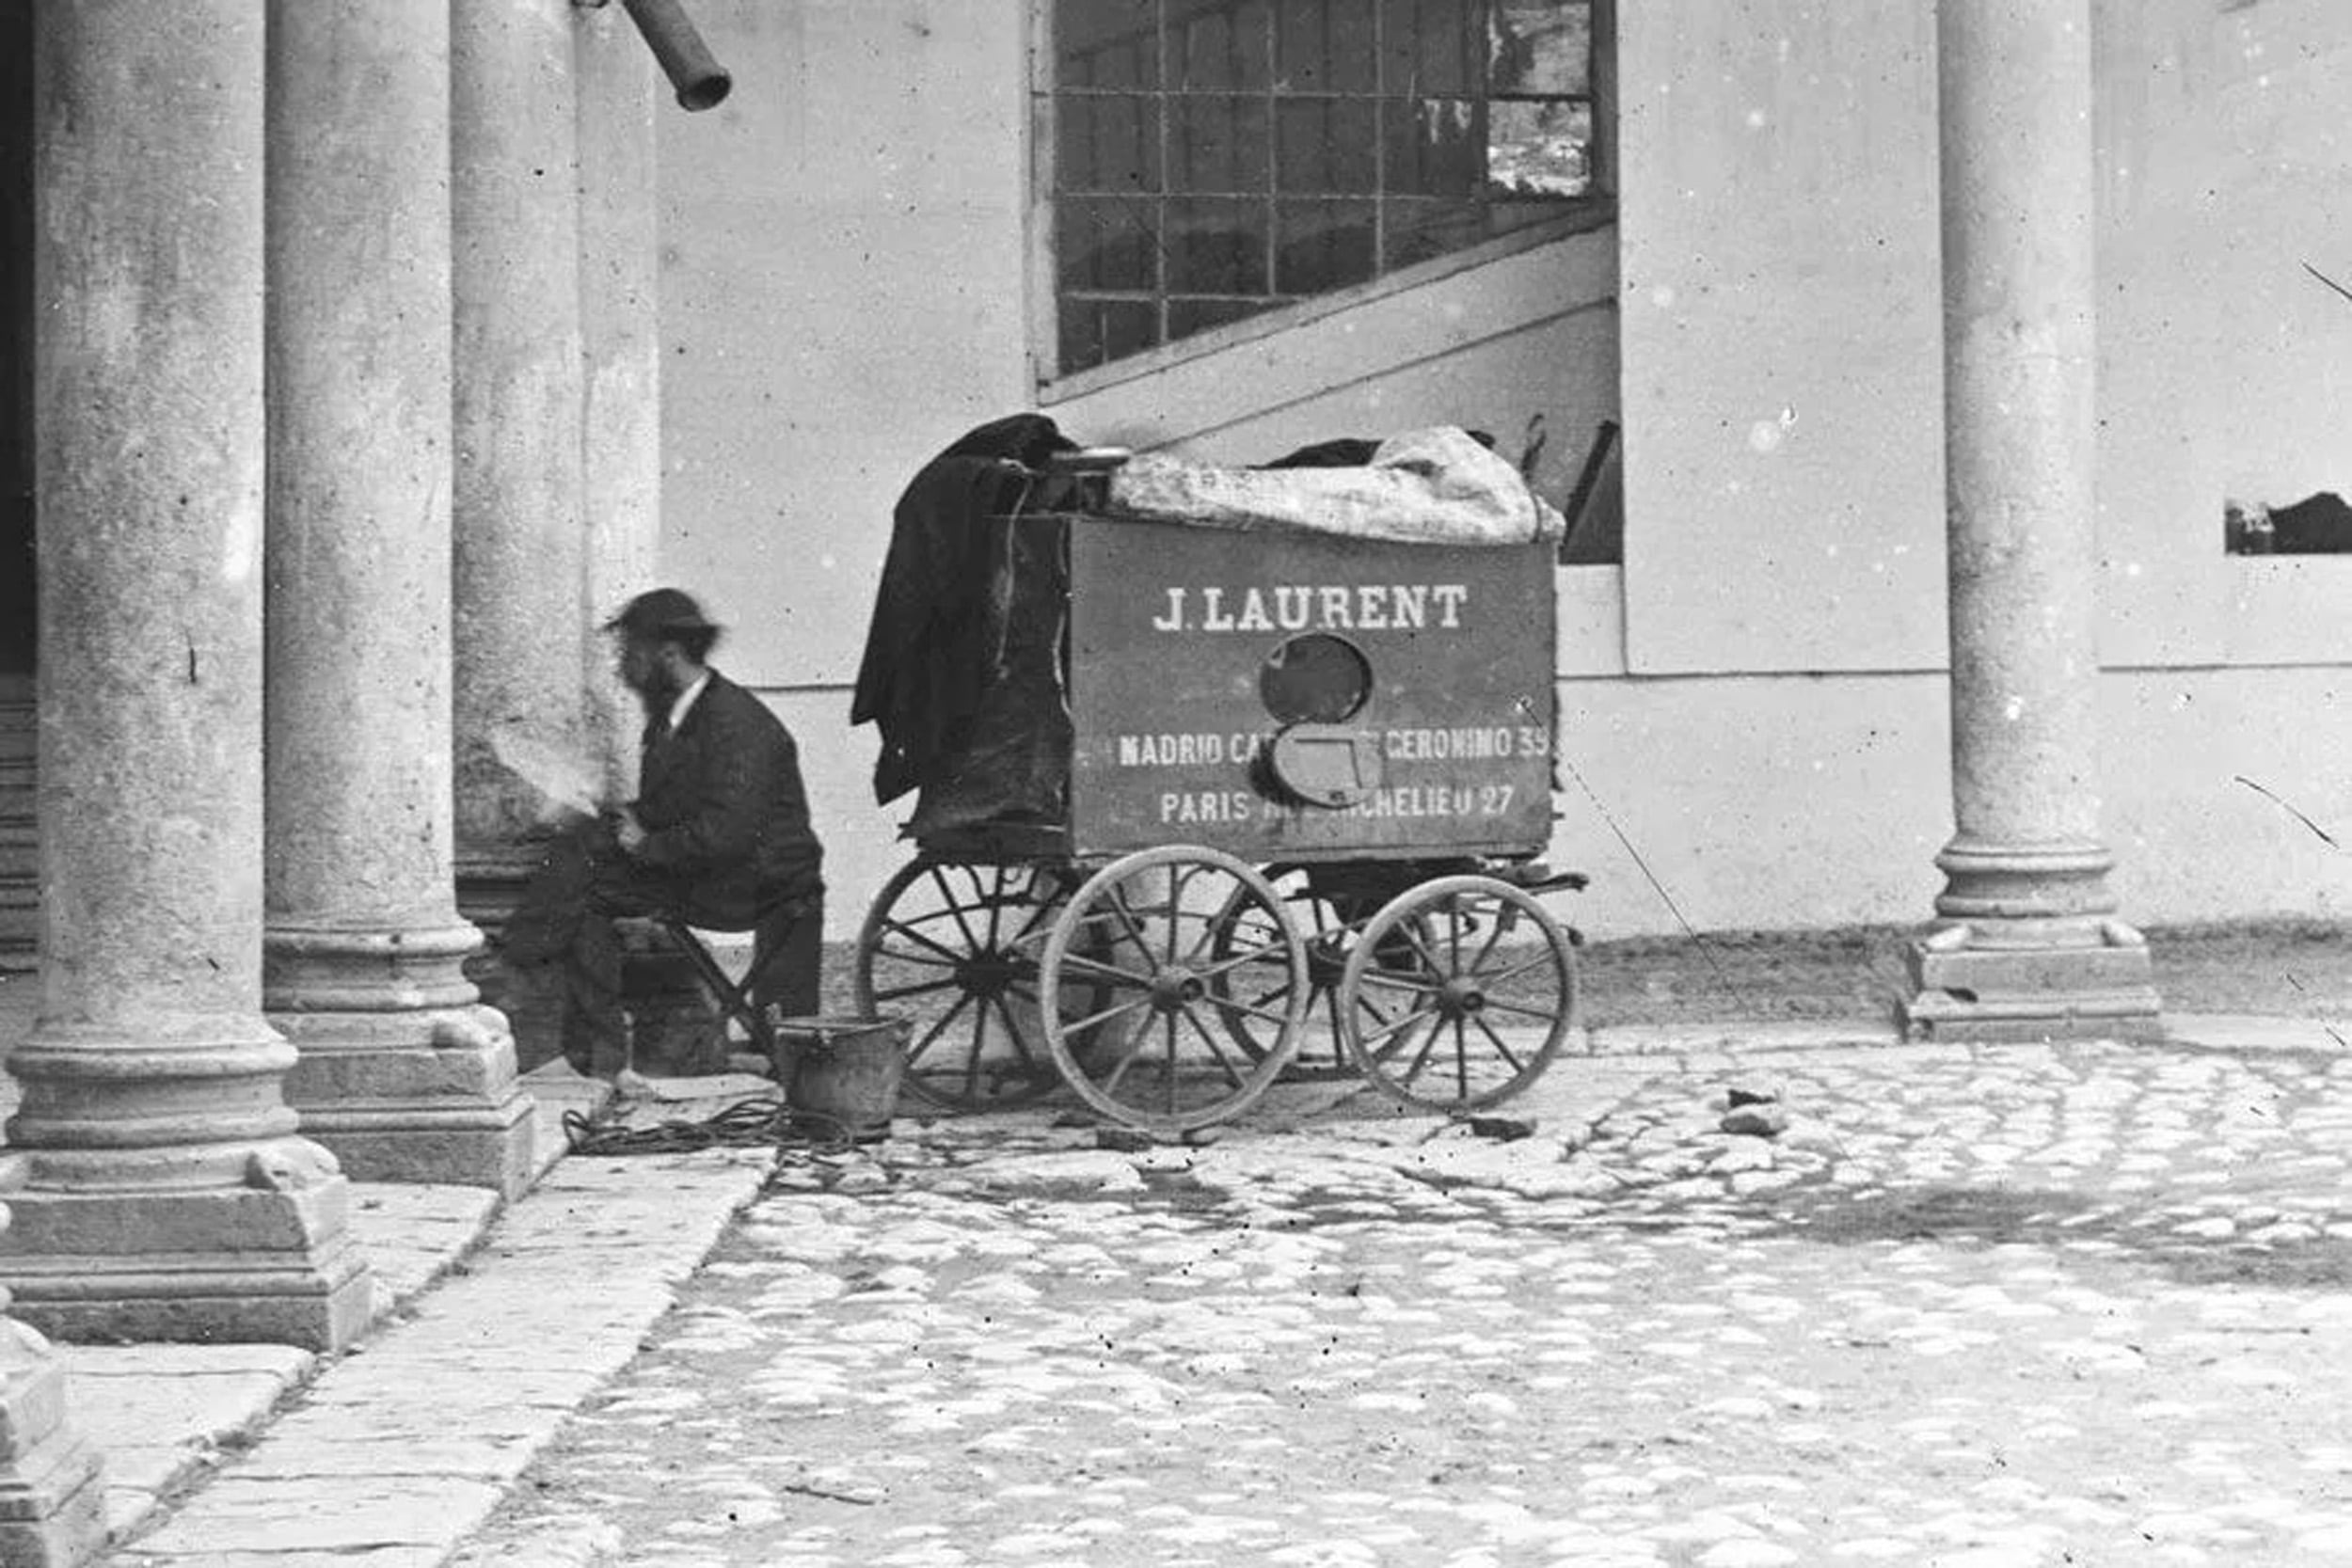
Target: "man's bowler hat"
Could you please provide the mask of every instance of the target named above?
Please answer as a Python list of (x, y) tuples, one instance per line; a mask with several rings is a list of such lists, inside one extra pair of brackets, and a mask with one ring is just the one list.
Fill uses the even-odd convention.
[(644, 636), (709, 632), (721, 629), (706, 618), (698, 603), (683, 591), (665, 587), (649, 591), (633, 597), (618, 614), (605, 624), (605, 629)]

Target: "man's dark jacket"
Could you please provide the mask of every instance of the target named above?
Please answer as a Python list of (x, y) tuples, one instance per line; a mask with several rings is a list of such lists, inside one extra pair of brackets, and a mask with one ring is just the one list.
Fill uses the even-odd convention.
[(821, 847), (812, 830), (795, 742), (787, 728), (759, 699), (715, 672), (675, 734), (665, 735), (667, 714), (660, 715), (646, 726), (636, 815), (646, 834), (636, 860), (669, 881), (689, 922), (716, 928), (748, 928), (763, 911), (783, 899), (821, 895)]

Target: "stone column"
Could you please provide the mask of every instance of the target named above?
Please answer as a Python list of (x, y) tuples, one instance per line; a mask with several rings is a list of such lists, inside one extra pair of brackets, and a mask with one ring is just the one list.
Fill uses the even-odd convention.
[[(669, 103), (653, 54), (620, 3), (583, 0), (577, 11), (580, 258), (584, 369), (585, 603), (598, 625), (631, 596), (656, 583), (660, 499), (658, 118)], [(705, 1070), (723, 1064), (675, 1049), (707, 1038), (716, 1019), (690, 967), (666, 942), (645, 942), (625, 931), (624, 995), (633, 1026), (636, 1059), (645, 1070)], [(609, 640), (595, 636), (585, 647), (589, 732), (609, 795), (625, 800), (635, 794), (644, 709), (616, 675)]]
[[(581, 7), (577, 36), (581, 301), (584, 359), (583, 505), (586, 531), (585, 603), (598, 624), (656, 580), (661, 490), (658, 118), (663, 101), (655, 58), (620, 5), (606, 3)], [(643, 711), (618, 679), (604, 639), (586, 642), (590, 727), (608, 789), (618, 800), (634, 794)]]
[[(590, 632), (582, 497), (582, 378), (572, 0), (451, 0), (454, 346), (455, 821), (460, 909), (494, 934), (501, 929), (546, 839), (548, 800), (513, 762), (565, 760), (584, 777), (595, 778), (597, 764), (587, 729), (582, 672)], [(495, 998), (507, 1011), (526, 1067), (554, 1055), (552, 1000), (522, 995), (489, 965), (483, 968)]]
[(372, 1281), (345, 1229), (349, 1185), (326, 1149), (300, 1138), (281, 1084), (296, 1054), (262, 1016), (264, 25), (262, 8), (237, 0), (79, 0), (38, 8), (37, 445), (40, 491), (39, 711), (42, 974), (36, 1028), (7, 1062), (23, 1094), (7, 1133), (14, 1225), (0, 1241), (0, 1272), (25, 1321), (61, 1338), (283, 1341), (323, 1350), (346, 1345), (372, 1315)]
[(2095, 295), (2090, 0), (1979, 0), (1937, 8), (1941, 96), (1953, 790), (1957, 832), (1936, 862), (1948, 877), (1935, 924), (1914, 948), (1907, 1023), (1915, 1034), (1937, 1037), (2017, 1038), (2147, 1032), (2158, 1011), (2145, 941), (2116, 918), (2106, 879), (2113, 858), (2100, 841), (2096, 778)]
[(479, 1184), (518, 1196), (532, 1178), (532, 1105), (516, 1085), (512, 1037), (461, 970), (482, 939), (455, 911), (452, 799), (448, 0), (380, 0), (359, 7), (271, 0), (268, 181), (267, 902), (263, 997), (273, 1022), (302, 1053), (286, 1086), (305, 1132), (332, 1150), (354, 1179)]

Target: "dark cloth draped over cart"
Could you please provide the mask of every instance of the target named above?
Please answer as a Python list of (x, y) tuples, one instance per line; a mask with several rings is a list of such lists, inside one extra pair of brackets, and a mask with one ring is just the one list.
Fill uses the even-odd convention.
[(1066, 602), (1065, 564), (1056, 526), (1008, 521), (1052, 454), (1074, 447), (1045, 416), (1021, 413), (970, 430), (925, 466), (905, 489), (895, 509), (892, 536), (853, 697), (851, 723), (875, 722), (882, 743), (872, 784), (878, 803), (923, 791), (910, 832), (917, 837), (971, 822), (1009, 819), (1057, 820), (1062, 813), (1071, 734), (1057, 667)]

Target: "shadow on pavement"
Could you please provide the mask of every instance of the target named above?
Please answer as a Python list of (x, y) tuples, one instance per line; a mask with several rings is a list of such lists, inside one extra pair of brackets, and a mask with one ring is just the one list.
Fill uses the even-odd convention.
[(1940, 1243), (1955, 1245), (2023, 1245), (2047, 1248), (2071, 1262), (2094, 1258), (2160, 1270), (2180, 1283), (2197, 1285), (2240, 1284), (2274, 1290), (2341, 1290), (2352, 1284), (2352, 1242), (2319, 1234), (2260, 1241), (2230, 1236), (2179, 1235), (2180, 1214), (2118, 1208), (2112, 1202), (2067, 1190), (1935, 1184), (1854, 1195), (1782, 1190), (1774, 1195), (1773, 1225), (1760, 1232), (1843, 1244)]

